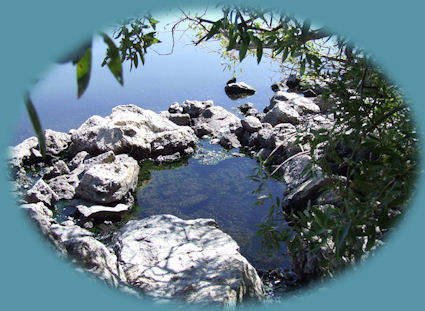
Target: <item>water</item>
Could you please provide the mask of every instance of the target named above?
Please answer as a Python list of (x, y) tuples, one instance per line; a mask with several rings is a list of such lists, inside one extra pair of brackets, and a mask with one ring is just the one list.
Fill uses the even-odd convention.
[[(249, 178), (257, 164), (255, 160), (248, 157), (240, 158), (234, 158), (218, 146), (210, 145), (204, 142), (201, 147), (207, 154), (207, 158), (191, 158), (188, 162), (170, 170), (151, 170), (149, 182), (138, 191), (137, 200), (141, 210), (140, 218), (146, 217), (157, 214), (171, 214), (183, 219), (206, 218), (212, 218), (216, 220), (220, 229), (233, 237), (240, 247), (240, 251), (256, 268), (271, 269), (278, 267), (289, 267), (288, 259), (282, 255), (282, 251), (269, 252), (262, 248), (261, 238), (255, 236), (257, 225), (265, 218), (271, 203), (266, 200), (264, 205), (254, 205), (258, 196), (251, 193), (258, 188), (258, 183)], [(267, 189), (274, 197), (281, 196), (284, 190), (284, 185), (271, 179), (266, 185)]]
[[(235, 100), (228, 98), (224, 91), (225, 84), (234, 74), (230, 71), (223, 71), (222, 60), (219, 55), (204, 48), (187, 45), (188, 39), (176, 42), (173, 55), (161, 56), (150, 50), (146, 56), (146, 65), (130, 72), (128, 64), (124, 65), (124, 87), (120, 86), (106, 67), (101, 67), (106, 47), (102, 41), (98, 39), (94, 42), (91, 79), (88, 88), (81, 99), (77, 99), (77, 89), (74, 66), (70, 64), (56, 65), (35, 85), (31, 93), (31, 97), (40, 117), (43, 128), (66, 132), (73, 128), (77, 128), (92, 115), (108, 116), (114, 106), (132, 104), (158, 112), (166, 109), (174, 102), (182, 102), (187, 99), (196, 100), (210, 100), (228, 110), (237, 113), (236, 106), (251, 101), (260, 112), (268, 103), (273, 93), (269, 86), (283, 77), (278, 64), (265, 59), (258, 66), (255, 57), (248, 56), (237, 69), (238, 81), (242, 81), (256, 88), (256, 94), (248, 98)], [(150, 170), (150, 180), (137, 192), (137, 200), (141, 211), (140, 218), (155, 214), (168, 213), (185, 219), (196, 218), (214, 218), (222, 230), (232, 236), (240, 246), (241, 252), (255, 267), (264, 269), (288, 266), (287, 258), (278, 253), (270, 254), (261, 250), (260, 238), (254, 236), (257, 226), (268, 212), (268, 206), (255, 206), (256, 196), (251, 193), (258, 185), (249, 178), (257, 164), (255, 160), (248, 158), (234, 158), (221, 153), (224, 157), (214, 165), (206, 164), (204, 159), (191, 159), (177, 168), (166, 170)], [(13, 146), (26, 138), (34, 135), (28, 116), (24, 111), (17, 123), (15, 134), (10, 140)], [(170, 48), (170, 34), (162, 33), (159, 38), (165, 43), (154, 48), (161, 53), (168, 52)], [(280, 196), (283, 192), (283, 185), (272, 180), (269, 185), (270, 192)], [(214, 152), (216, 161), (220, 147), (205, 145), (206, 148)], [(218, 44), (212, 43), (209, 48), (217, 48)]]
[[(269, 86), (274, 82), (282, 79), (279, 63), (265, 59), (258, 65), (255, 57), (250, 55), (236, 68), (238, 81), (242, 81), (251, 85), (258, 91), (251, 97), (234, 101), (227, 97), (224, 91), (225, 84), (233, 75), (233, 71), (223, 70), (222, 60), (218, 53), (211, 51), (218, 48), (218, 43), (209, 43), (208, 48), (204, 47), (188, 45), (191, 37), (187, 36), (176, 42), (173, 54), (169, 55), (159, 55), (150, 50), (146, 56), (146, 64), (130, 71), (129, 64), (124, 64), (124, 87), (118, 83), (106, 67), (100, 67), (105, 55), (106, 46), (101, 39), (95, 39), (93, 46), (93, 55), (91, 76), (88, 88), (81, 98), (77, 100), (77, 89), (75, 68), (72, 64), (54, 65), (48, 73), (37, 82), (31, 92), (31, 97), (40, 117), (43, 128), (66, 132), (73, 128), (77, 128), (92, 115), (108, 116), (114, 106), (128, 104), (134, 104), (146, 109), (150, 109), (157, 112), (165, 110), (174, 102), (181, 102), (187, 99), (194, 100), (213, 100), (215, 104), (236, 113), (235, 107), (248, 101), (253, 102), (256, 108), (260, 111), (267, 106), (273, 93)], [(24, 139), (34, 135), (29, 119), (24, 110), (21, 118), (17, 119), (15, 135), (11, 139), (11, 144), (15, 145)], [(157, 52), (165, 53), (170, 51), (171, 43), (171, 37), (169, 33), (162, 32), (159, 36), (162, 43), (154, 47)]]

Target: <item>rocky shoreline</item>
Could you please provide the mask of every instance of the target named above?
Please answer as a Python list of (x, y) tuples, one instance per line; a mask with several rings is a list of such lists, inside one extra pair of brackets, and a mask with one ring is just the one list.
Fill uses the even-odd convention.
[[(262, 114), (250, 102), (239, 107), (242, 119), (211, 101), (188, 100), (170, 105), (169, 110), (158, 113), (132, 105), (116, 106), (108, 117), (93, 116), (78, 128), (67, 133), (45, 130), (47, 157), (40, 155), (37, 138), (33, 137), (10, 149), (9, 163), (16, 196), (22, 208), (27, 211), (43, 233), (63, 255), (72, 259), (110, 285), (136, 293), (140, 292), (161, 300), (175, 299), (186, 302), (226, 305), (233, 306), (245, 301), (263, 301), (269, 288), (279, 284), (283, 288), (294, 286), (298, 280), (315, 274), (320, 254), (301, 253), (292, 255), (293, 271), (257, 271), (239, 252), (239, 247), (233, 239), (219, 229), (219, 225), (212, 219), (183, 220), (171, 215), (158, 215), (139, 220), (131, 220), (106, 240), (99, 239), (90, 229), (98, 222), (109, 224), (133, 207), (139, 172), (139, 161), (151, 160), (157, 163), (172, 163), (191, 156), (196, 148), (198, 139), (208, 138), (227, 149), (241, 148), (255, 159), (261, 157), (274, 173), (280, 174), (287, 184), (283, 202), (284, 209), (295, 209), (303, 207), (308, 202), (332, 203), (332, 195), (321, 190), (327, 181), (319, 172), (313, 178), (303, 173), (311, 161), (309, 146), (303, 139), (313, 130), (332, 127), (333, 120), (320, 96), (305, 97), (304, 91), (288, 89), (288, 81), (272, 85), (275, 94)], [(66, 202), (68, 219), (58, 222), (53, 215), (61, 202)]]

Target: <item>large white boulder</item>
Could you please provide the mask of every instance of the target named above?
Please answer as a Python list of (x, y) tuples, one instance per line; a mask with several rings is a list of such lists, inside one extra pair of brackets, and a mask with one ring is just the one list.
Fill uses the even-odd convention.
[(129, 284), (139, 288), (147, 295), (164, 299), (175, 299), (187, 302), (209, 304), (233, 305), (248, 299), (261, 300), (263, 296), (262, 283), (256, 271), (240, 253), (237, 243), (228, 235), (219, 230), (215, 221), (210, 219), (183, 220), (171, 215), (158, 215), (140, 220), (128, 222), (115, 238), (114, 250), (123, 267)]

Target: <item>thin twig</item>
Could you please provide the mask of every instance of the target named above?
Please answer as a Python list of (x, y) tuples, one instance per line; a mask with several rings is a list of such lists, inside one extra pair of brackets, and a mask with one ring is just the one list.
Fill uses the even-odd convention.
[(285, 164), (289, 161), (298, 156), (303, 155), (309, 153), (309, 151), (302, 151), (304, 152), (300, 152), (290, 157), (281, 163), (270, 175), (271, 176), (275, 173)]

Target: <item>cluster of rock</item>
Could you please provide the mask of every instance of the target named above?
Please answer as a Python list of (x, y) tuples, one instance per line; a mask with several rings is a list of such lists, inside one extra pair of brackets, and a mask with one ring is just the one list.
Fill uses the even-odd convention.
[[(310, 147), (307, 140), (312, 131), (332, 128), (334, 124), (333, 114), (328, 113), (329, 104), (322, 99), (320, 85), (316, 85), (307, 91), (296, 77), (290, 77), (286, 80), (275, 84), (271, 88), (276, 92), (261, 114), (252, 103), (246, 103), (240, 106), (239, 111), (245, 116), (241, 119), (219, 107), (213, 105), (212, 101), (186, 101), (181, 104), (175, 103), (163, 114), (171, 120), (175, 120), (177, 115), (186, 113), (186, 120), (185, 125), (192, 127), (199, 138), (211, 137), (211, 143), (218, 143), (228, 149), (243, 147), (253, 157), (261, 157), (265, 164), (271, 167), (273, 174), (277, 173), (282, 177), (286, 184), (282, 205), (286, 211), (306, 208), (308, 201), (312, 204), (333, 204), (335, 198), (332, 194), (322, 189), (331, 181), (321, 173), (320, 168), (314, 167), (315, 174), (308, 175), (308, 168), (312, 166), (312, 159), (310, 155)], [(318, 273), (318, 268), (321, 254), (312, 254), (308, 252), (293, 254), (293, 267), (300, 277), (308, 279)], [(316, 152), (313, 157), (320, 157), (322, 153)]]
[[(27, 210), (42, 232), (60, 251), (109, 284), (134, 293), (143, 293), (159, 299), (175, 299), (188, 302), (228, 305), (234, 305), (248, 299), (261, 300), (263, 296), (262, 284), (255, 270), (239, 252), (239, 247), (233, 239), (221, 231), (213, 219), (200, 219), (185, 221), (170, 215), (159, 215), (144, 219), (131, 221), (105, 241), (88, 230), (96, 223), (112, 224), (109, 219), (113, 219), (132, 208), (138, 181), (139, 160), (150, 159), (160, 162), (177, 160), (193, 153), (198, 140), (192, 127), (178, 125), (158, 114), (132, 105), (115, 107), (111, 115), (106, 117), (93, 116), (78, 128), (67, 133), (45, 130), (46, 148), (46, 158), (40, 154), (37, 139), (33, 137), (10, 149), (9, 163), (22, 208)], [(194, 117), (210, 119), (214, 126), (219, 127), (212, 115), (220, 113), (223, 109), (214, 107), (201, 115), (195, 113), (197, 103), (188, 104), (185, 111), (190, 111)], [(54, 217), (60, 202), (65, 202), (69, 217), (61, 222)], [(32, 179), (27, 172), (32, 167), (41, 167), (39, 171), (33, 170)]]
[[(131, 209), (134, 203), (134, 192), (138, 186), (139, 160), (150, 159), (160, 163), (176, 161), (193, 154), (199, 138), (208, 138), (228, 149), (243, 147), (251, 156), (263, 159), (265, 164), (272, 167), (273, 173), (279, 172), (286, 184), (282, 205), (287, 210), (304, 208), (308, 202), (321, 204), (332, 203), (333, 195), (322, 191), (329, 181), (318, 169), (313, 176), (305, 174), (312, 161), (309, 146), (305, 139), (312, 131), (334, 126), (332, 115), (327, 113), (327, 106), (320, 96), (304, 96), (279, 83), (272, 86), (276, 93), (261, 114), (250, 102), (239, 107), (243, 119), (210, 101), (189, 100), (171, 105), (168, 110), (158, 114), (133, 105), (117, 106), (108, 117), (93, 116), (78, 128), (67, 133), (45, 130), (47, 155), (44, 159), (39, 151), (37, 138), (32, 137), (11, 149), (9, 162), (16, 185), (15, 190), (24, 190), (20, 201), (43, 232), (60, 250), (112, 285), (126, 289), (135, 288), (153, 297), (165, 299), (177, 298), (189, 302), (215, 303), (233, 305), (247, 299), (261, 300), (264, 295), (261, 282), (255, 270), (239, 253), (237, 244), (228, 236), (219, 230), (214, 220), (201, 219), (185, 221), (170, 215), (160, 215), (137, 221), (130, 221), (106, 243), (102, 242), (89, 230), (96, 222), (116, 217)], [(301, 277), (316, 274), (321, 255), (301, 252), (292, 256), (293, 269)], [(69, 219), (60, 223), (54, 219), (52, 213), (64, 199), (69, 212)], [(42, 170), (34, 173), (36, 181), (28, 176), (28, 168), (42, 165)], [(286, 85), (293, 86), (294, 81), (286, 81)]]

